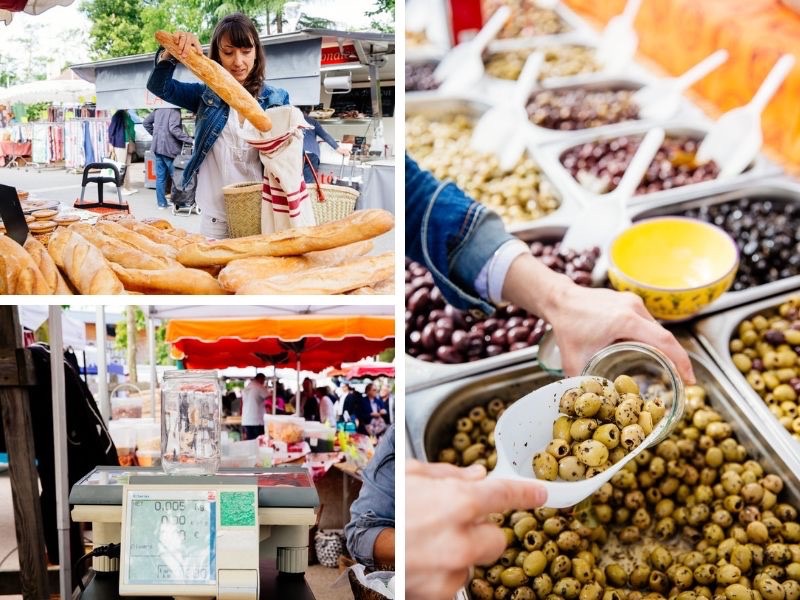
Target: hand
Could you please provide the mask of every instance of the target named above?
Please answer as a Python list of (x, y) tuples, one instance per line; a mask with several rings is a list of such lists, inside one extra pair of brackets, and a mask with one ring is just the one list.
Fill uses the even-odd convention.
[(461, 585), (466, 585), (470, 566), (493, 563), (505, 550), (506, 540), (499, 527), (487, 520), (488, 514), (513, 509), (534, 508), (542, 505), (546, 498), (546, 491), (538, 483), (486, 478), (486, 470), (480, 466), (462, 468), (442, 463), (425, 464), (408, 459), (406, 470), (406, 599), (450, 600)]
[(343, 156), (348, 157), (352, 154), (351, 153), (349, 149), (343, 147), (343, 146), (339, 145), (336, 149), (336, 152)]
[[(198, 54), (203, 54), (202, 47), (198, 38), (193, 33), (181, 31), (176, 31), (173, 35), (174, 40), (178, 46), (179, 54), (178, 58), (186, 58), (192, 50), (193, 47)], [(161, 55), (161, 60), (165, 60), (171, 57), (172, 55), (169, 51), (164, 50)]]
[(565, 373), (571, 376), (579, 373), (593, 354), (602, 348), (620, 340), (630, 340), (642, 342), (658, 348), (672, 360), (685, 384), (693, 384), (695, 380), (689, 356), (672, 334), (658, 323), (646, 309), (641, 298), (633, 293), (577, 286), (567, 277), (550, 270), (528, 253), (515, 259), (506, 276), (503, 288), (504, 298), (544, 318), (552, 324), (561, 355)]

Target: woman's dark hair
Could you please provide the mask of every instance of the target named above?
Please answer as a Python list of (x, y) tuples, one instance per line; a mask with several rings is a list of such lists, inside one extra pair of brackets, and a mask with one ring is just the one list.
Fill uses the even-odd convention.
[(221, 64), (219, 45), (223, 36), (227, 37), (229, 43), (237, 48), (255, 48), (256, 55), (253, 67), (243, 85), (255, 98), (259, 96), (265, 78), (266, 64), (266, 58), (259, 40), (259, 34), (251, 19), (242, 13), (233, 13), (223, 18), (217, 25), (213, 34), (210, 47), (210, 58)]

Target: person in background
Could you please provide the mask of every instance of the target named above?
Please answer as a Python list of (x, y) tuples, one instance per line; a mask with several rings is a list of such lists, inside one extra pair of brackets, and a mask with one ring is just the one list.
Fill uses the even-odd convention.
[(319, 402), (317, 399), (313, 382), (310, 378), (306, 378), (303, 382), (302, 387), (303, 391), (301, 396), (302, 408), (302, 413), (304, 418), (309, 421), (320, 421), (320, 409)]
[(327, 387), (316, 387), (315, 394), (318, 402), (319, 412), (319, 418), (320, 422), (329, 425), (334, 426), (336, 422), (336, 418), (333, 401), (330, 395)]
[[(200, 144), (194, 150), (192, 158), (184, 170), (183, 185), (187, 185), (197, 172), (196, 202), (201, 211), (201, 234), (211, 238), (227, 238), (229, 234), (222, 188), (227, 185), (251, 181), (263, 181), (263, 170), (258, 151), (246, 142), (247, 132), (243, 120), (214, 92), (204, 84), (180, 82), (173, 78), (178, 60), (162, 49), (156, 53), (154, 69), (147, 83), (147, 89), (167, 102), (197, 114), (195, 135)], [(290, 104), (288, 91), (265, 84), (266, 60), (257, 29), (250, 18), (240, 13), (234, 13), (223, 18), (217, 25), (211, 39), (209, 57), (223, 67), (254, 97), (263, 109)], [(196, 36), (187, 32), (176, 32), (175, 37), (183, 56), (195, 51), (202, 52), (202, 47)]]
[(387, 409), (387, 413), (384, 417), (388, 425), (394, 422), (394, 396), (391, 392), (391, 388), (388, 382), (386, 382), (381, 385), (379, 396), (384, 405)]
[[(285, 397), (285, 393), (283, 386), (280, 382), (276, 382), (275, 399), (275, 406), (276, 404), (275, 414), (285, 414), (285, 406), (286, 402)], [(272, 408), (273, 394), (271, 390), (270, 390), (267, 397), (265, 406), (267, 413), (272, 414), (273, 412)]]
[(108, 132), (109, 141), (113, 150), (113, 158), (115, 162), (125, 165), (125, 173), (122, 179), (121, 195), (130, 195), (139, 191), (130, 187), (130, 181), (131, 177), (129, 171), (133, 153), (135, 152), (135, 125), (131, 116), (127, 110), (119, 109), (114, 114), (109, 125)]
[(309, 105), (301, 107), (305, 120), (311, 127), (304, 129), (304, 152), (308, 161), (304, 161), (303, 169), (304, 179), (306, 183), (314, 183), (314, 178), (311, 168), (307, 162), (310, 161), (313, 166), (313, 169), (318, 171), (320, 163), (320, 147), (317, 137), (321, 138), (338, 153), (345, 157), (350, 157), (350, 150), (340, 145), (322, 126), (317, 120), (309, 116), (310, 109)]
[(376, 448), (375, 453), (362, 474), (363, 483), (358, 497), (350, 506), (351, 519), (345, 527), (347, 547), (353, 559), (371, 569), (394, 570), (395, 552), (395, 428), (391, 425)]
[(356, 424), (356, 432), (368, 435), (366, 427), (371, 421), (371, 409), (369, 400), (355, 389), (348, 383), (344, 383), (342, 389), (347, 391), (343, 406), (343, 420), (352, 422)]
[(193, 144), (193, 139), (182, 129), (180, 109), (176, 108), (158, 108), (151, 112), (144, 120), (143, 124), (146, 131), (153, 136), (151, 147), (155, 157), (156, 177), (156, 188), (157, 204), (159, 209), (167, 209), (166, 188), (174, 173), (174, 159), (181, 153), (182, 143)]
[(248, 384), (244, 390), (242, 408), (242, 426), (243, 438), (246, 440), (252, 440), (264, 434), (265, 401), (268, 391), (264, 384), (266, 379), (264, 373), (258, 373)]
[(365, 389), (365, 394), (370, 406), (370, 420), (366, 427), (367, 434), (379, 437), (386, 431), (388, 411), (387, 407), (378, 395), (377, 389), (375, 383), (368, 383)]

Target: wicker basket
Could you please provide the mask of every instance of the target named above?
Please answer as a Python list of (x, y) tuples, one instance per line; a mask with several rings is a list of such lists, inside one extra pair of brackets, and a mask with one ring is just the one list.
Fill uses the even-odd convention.
[[(312, 204), (317, 225), (347, 217), (354, 211), (359, 192), (349, 187), (326, 184), (310, 184), (308, 188), (309, 194)], [(320, 199), (320, 188), (324, 198)]]
[[(386, 600), (386, 597), (372, 589), (366, 587), (358, 581), (358, 579), (354, 571), (351, 568), (348, 572), (348, 578), (354, 598), (354, 600)], [(394, 571), (394, 565), (376, 565), (375, 568), (368, 568), (364, 573), (369, 573), (377, 571)]]
[(229, 236), (235, 238), (261, 234), (261, 228), (262, 182), (244, 182), (223, 187), (223, 191)]

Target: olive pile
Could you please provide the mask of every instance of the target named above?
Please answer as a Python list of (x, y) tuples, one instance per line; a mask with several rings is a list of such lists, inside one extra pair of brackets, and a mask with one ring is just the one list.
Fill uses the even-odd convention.
[(463, 113), (451, 113), (435, 120), (422, 115), (410, 116), (406, 121), (406, 141), (407, 151), (423, 168), (428, 170), (440, 180), (449, 179), (453, 181), (472, 198), (492, 208), (507, 222), (516, 222), (533, 220), (546, 215), (558, 208), (559, 201), (554, 188), (530, 158), (523, 156), (510, 173), (503, 173), (495, 156), (474, 151), (469, 146), (474, 124), (473, 118)]
[(778, 198), (748, 198), (744, 197), (733, 201), (703, 206), (685, 211), (683, 215), (715, 224), (729, 233), (736, 242), (740, 252), (740, 264), (732, 289), (738, 291), (800, 274), (800, 207), (797, 203)]
[[(704, 388), (691, 386), (686, 389), (687, 405), (683, 420), (669, 438), (644, 451), (598, 490), (589, 501), (571, 509), (518, 510), (489, 516), (506, 535), (507, 547), (497, 563), (475, 567), (468, 589), (473, 600), (661, 600), (667, 598), (687, 600), (800, 600), (800, 526), (797, 508), (780, 500), (784, 480), (777, 474), (767, 474), (733, 435), (732, 427), (706, 402)], [(468, 459), (492, 469), (495, 463), (493, 427), (507, 405), (497, 397), (483, 406), (475, 406), (457, 424), (451, 445), (439, 453), (439, 459), (461, 465)]]
[[(543, 48), (538, 48), (544, 55), (544, 61), (538, 78), (543, 79), (554, 77), (564, 77), (596, 72), (601, 67), (595, 58), (595, 50), (587, 46), (571, 45), (562, 45)], [(517, 80), (528, 57), (532, 53), (532, 49), (493, 52), (484, 57), (484, 67), (486, 74), (500, 79)]]
[[(545, 321), (513, 305), (500, 306), (490, 318), (477, 318), (468, 312), (459, 310), (447, 304), (428, 270), (420, 264), (406, 260), (406, 352), (412, 356), (429, 362), (464, 363), (535, 345), (548, 327)], [(573, 251), (561, 251), (559, 245), (545, 244), (536, 241), (531, 246), (531, 251), (549, 268), (568, 275), (576, 283), (587, 286), (591, 285), (591, 273), (600, 251), (595, 248), (578, 253)]]
[(770, 410), (795, 439), (800, 440), (800, 415), (798, 407), (798, 396), (800, 392), (800, 322), (800, 297), (795, 297), (780, 305), (776, 313), (769, 315), (758, 315), (739, 324), (737, 337), (731, 340), (730, 347), (733, 362), (738, 370), (745, 375), (747, 382), (764, 400)]
[(534, 0), (483, 0), (481, 7), (483, 15), (489, 16), (502, 6), (508, 6), (512, 11), (510, 17), (499, 34), (498, 38), (507, 38), (528, 37), (540, 35), (550, 35), (563, 33), (569, 30), (568, 26), (555, 11), (539, 7)]
[(532, 123), (541, 127), (558, 130), (574, 130), (590, 128), (637, 119), (639, 110), (637, 105), (632, 100), (633, 90), (591, 90), (582, 88), (563, 90), (544, 90), (533, 95), (527, 107), (527, 112)]
[(405, 87), (406, 91), (426, 91), (438, 89), (439, 85), (433, 75), (437, 65), (435, 62), (427, 62), (423, 63), (413, 64), (406, 63), (405, 68)]
[(654, 394), (645, 401), (635, 380), (628, 375), (620, 375), (613, 382), (600, 378), (586, 379), (579, 387), (567, 390), (560, 399), (559, 407), (560, 415), (553, 424), (553, 439), (544, 449), (533, 456), (532, 465), (536, 478), (553, 481), (559, 478), (566, 481), (575, 481), (589, 478), (609, 468), (642, 443), (665, 414), (666, 408), (662, 398)]
[[(579, 182), (597, 193), (606, 193), (616, 188), (642, 140), (642, 136), (623, 136), (618, 138), (587, 143), (566, 150), (561, 157), (561, 163)], [(672, 136), (668, 135), (653, 160), (635, 193), (642, 194), (660, 191), (716, 178), (720, 170), (714, 161), (703, 164), (696, 163), (695, 156), (699, 144), (697, 140), (683, 136)]]

